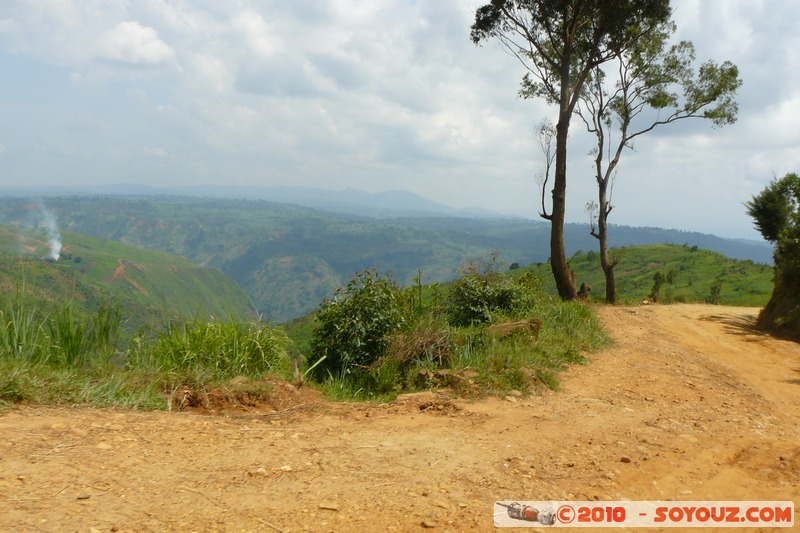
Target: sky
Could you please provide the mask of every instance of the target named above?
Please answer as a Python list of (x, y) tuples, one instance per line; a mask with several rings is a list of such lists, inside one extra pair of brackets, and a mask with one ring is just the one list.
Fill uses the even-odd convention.
[[(370, 192), (403, 189), (452, 207), (478, 207), (535, 219), (540, 208), (537, 180), (544, 162), (533, 129), (544, 119), (556, 120), (556, 110), (542, 101), (517, 97), (524, 67), (495, 41), (476, 47), (468, 35), (480, 0), (3, 0), (0, 4), (0, 187), (52, 187), (133, 183), (154, 186), (303, 186), (338, 190), (354, 188)], [(678, 40), (691, 40), (699, 60), (733, 61), (740, 69), (739, 114), (736, 124), (716, 129), (705, 121), (692, 119), (663, 127), (643, 136), (623, 156), (615, 183), (610, 223), (683, 229), (739, 238), (759, 238), (742, 205), (774, 178), (800, 169), (800, 31), (800, 3), (793, 0), (672, 0)], [(567, 221), (588, 222), (584, 206), (596, 197), (588, 133), (577, 118), (571, 126), (568, 169)]]

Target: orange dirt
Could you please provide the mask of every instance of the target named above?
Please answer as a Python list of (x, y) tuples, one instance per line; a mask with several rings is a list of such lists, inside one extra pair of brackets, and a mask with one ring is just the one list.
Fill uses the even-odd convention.
[[(409, 395), (385, 405), (327, 403), (309, 389), (276, 384), (272, 406), (244, 405), (234, 397), (195, 400), (200, 409), (228, 409), (226, 416), (209, 416), (196, 412), (136, 412), (104, 409), (21, 407), (0, 414), (0, 529), (10, 531), (409, 531), (427, 528), (439, 531), (492, 531), (494, 500), (615, 499), (646, 500), (800, 500), (800, 345), (753, 333), (754, 309), (698, 305), (598, 308), (599, 315), (616, 340), (615, 346), (591, 356), (591, 363), (565, 371), (560, 393), (475, 401), (453, 400), (446, 392)], [(180, 403), (184, 391), (175, 391), (173, 405)]]
[(123, 263), (123, 259), (118, 259), (119, 265), (115, 269), (112, 275), (111, 281), (112, 283), (116, 281), (121, 278), (129, 283), (140, 292), (145, 295), (149, 295), (149, 292), (138, 284), (138, 283), (131, 279), (127, 275), (126, 268)]

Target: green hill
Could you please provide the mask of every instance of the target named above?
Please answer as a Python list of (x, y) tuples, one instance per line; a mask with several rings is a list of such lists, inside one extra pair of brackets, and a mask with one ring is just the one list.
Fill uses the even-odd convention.
[(0, 289), (5, 297), (18, 297), (33, 300), (44, 306), (56, 306), (71, 300), (90, 311), (110, 302), (119, 302), (123, 315), (132, 327), (147, 325), (157, 326), (173, 318), (218, 317), (254, 318), (255, 311), (250, 299), (236, 283), (218, 270), (200, 266), (184, 258), (167, 253), (141, 249), (113, 242), (103, 241), (74, 232), (62, 232), (63, 246), (58, 260), (46, 259), (51, 253), (43, 230), (0, 226)]
[[(261, 314), (271, 321), (286, 321), (315, 309), (323, 297), (330, 296), (336, 287), (343, 286), (357, 272), (370, 268), (392, 273), (402, 284), (412, 284), (421, 271), (423, 283), (439, 283), (455, 279), (464, 262), (498, 251), (508, 263), (530, 264), (549, 260), (549, 233), (547, 224), (523, 219), (409, 218), (381, 219), (329, 213), (291, 205), (257, 201), (172, 197), (93, 197), (47, 198), (47, 205), (63, 228), (106, 240), (177, 254), (199, 264), (221, 270), (244, 288)], [(730, 256), (768, 262), (772, 252), (768, 246), (695, 233), (649, 228), (612, 227), (612, 247), (670, 242), (715, 250)], [(0, 198), (0, 223), (34, 226), (41, 221), (41, 204), (26, 198)], [(565, 228), (567, 254), (597, 247), (585, 224), (568, 224)]]
[[(742, 306), (764, 306), (769, 299), (772, 288), (772, 266), (728, 258), (718, 253), (689, 246), (661, 244), (663, 245), (636, 246), (612, 250), (621, 261), (615, 269), (618, 294), (621, 302), (634, 303), (650, 298), (654, 284), (654, 277), (658, 272), (664, 277), (659, 293), (659, 302), (706, 302)], [(601, 300), (604, 296), (605, 280), (595, 251), (575, 253), (569, 260), (578, 284), (587, 283), (592, 289), (592, 296)], [(549, 263), (538, 263), (519, 271), (532, 271), (543, 279), (547, 288), (555, 294)], [(716, 285), (719, 289), (717, 294), (711, 289)]]

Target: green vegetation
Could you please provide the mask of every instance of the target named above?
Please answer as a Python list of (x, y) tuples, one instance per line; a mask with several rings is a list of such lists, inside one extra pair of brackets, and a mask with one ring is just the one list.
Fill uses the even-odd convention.
[(348, 374), (368, 371), (379, 355), (385, 352), (388, 344), (388, 334), (403, 327), (407, 317), (404, 293), (395, 281), (374, 271), (366, 271), (355, 276), (346, 287), (337, 291), (333, 299), (323, 301), (316, 316), (317, 326), (314, 330), (309, 362), (314, 376), (340, 375), (345, 379)]
[(775, 282), (772, 297), (759, 317), (758, 325), (763, 328), (791, 338), (800, 339), (800, 176), (792, 172), (779, 180), (775, 179), (758, 195), (753, 197), (747, 204), (748, 212), (766, 240), (776, 243), (774, 276)]
[(24, 402), (36, 403), (112, 405), (146, 409), (162, 409), (169, 406), (174, 391), (181, 386), (202, 390), (221, 385), (231, 377), (242, 376), (257, 379), (267, 373), (289, 378), (291, 365), (287, 351), (288, 340), (282, 330), (259, 323), (192, 321), (175, 325), (157, 335), (140, 333), (127, 342), (120, 334), (118, 307), (104, 307), (95, 315), (75, 310), (71, 303), (49, 313), (18, 300), (7, 299), (0, 311), (0, 405)]
[[(101, 241), (78, 233), (64, 232), (62, 253), (58, 261), (40, 259), (50, 254), (45, 241), (36, 231), (0, 225), (0, 285), (5, 293), (17, 292), (17, 298), (52, 312), (71, 302), (71, 307), (97, 312), (108, 302), (114, 302), (125, 320), (126, 331), (132, 332), (142, 327), (159, 328), (168, 320), (233, 316), (242, 320), (256, 318), (256, 313), (248, 296), (229, 278), (217, 270), (203, 267), (183, 258), (167, 253), (141, 249), (109, 241)], [(27, 254), (20, 257), (20, 249)]]
[[(265, 210), (265, 203), (244, 203), (239, 215), (231, 209), (184, 199), (168, 199), (161, 202), (126, 200), (115, 221), (96, 226), (119, 240), (201, 254), (194, 258), (238, 274), (262, 300), (298, 298), (290, 314), (297, 314), (309, 301), (322, 302), (317, 311), (286, 324), (287, 333), (257, 320), (247, 295), (222, 273), (176, 256), (65, 232), (60, 260), (42, 260), (49, 253), (41, 230), (0, 226), (0, 289), (4, 295), (0, 319), (0, 402), (86, 403), (154, 408), (170, 407), (180, 386), (197, 392), (222, 385), (239, 375), (254, 379), (269, 375), (317, 383), (334, 399), (390, 397), (402, 391), (447, 386), (468, 395), (558, 386), (558, 372), (609, 341), (585, 303), (558, 301), (547, 264), (520, 267), (522, 254), (512, 255), (514, 268), (507, 271), (490, 247), (512, 248), (542, 231), (543, 225), (515, 226), (511, 222), (417, 219), (397, 226), (286, 207)], [(658, 245), (619, 249), (618, 288), (623, 300), (696, 301), (740, 305), (763, 305), (770, 290), (770, 267), (734, 260), (690, 246)], [(579, 280), (600, 289), (603, 277), (594, 252), (578, 252), (569, 260)], [(524, 327), (508, 336), (492, 332), (494, 324), (540, 319), (539, 334)], [(71, 198), (56, 206), (82, 205), (89, 212), (106, 204)], [(345, 272), (363, 271), (337, 292), (338, 278)], [(308, 253), (307, 244), (315, 242), (326, 258)], [(185, 214), (188, 220), (203, 220), (205, 230), (179, 218)], [(459, 274), (448, 271), (457, 258), (462, 267)], [(102, 216), (82, 220), (92, 225), (104, 220)], [(489, 261), (467, 261), (483, 254)]]
[[(298, 320), (289, 325), (289, 334), (293, 337), (297, 331), (310, 348), (307, 357), (308, 373), (319, 382), (330, 396), (337, 398), (367, 398), (391, 396), (403, 391), (448, 385), (463, 394), (501, 393), (512, 390), (528, 392), (532, 386), (558, 387), (557, 373), (568, 365), (585, 361), (581, 352), (600, 348), (609, 341), (590, 309), (579, 302), (561, 302), (541, 291), (541, 281), (531, 274), (513, 278), (499, 272), (499, 262), (494, 258), (485, 262), (471, 262), (464, 268), (462, 277), (444, 289), (437, 286), (401, 288), (393, 279), (371, 271), (359, 274), (332, 299), (324, 301), (315, 316), (315, 325), (308, 343), (308, 320)], [(491, 324), (522, 319), (539, 319), (542, 327), (536, 333), (525, 327), (506, 335), (492, 332), (486, 327)]]
[[(668, 245), (664, 244), (613, 249), (608, 252), (621, 260), (615, 268), (619, 300), (624, 303), (633, 304), (647, 300), (656, 300), (661, 303), (684, 302), (705, 302), (738, 306), (764, 306), (769, 298), (772, 282), (772, 268), (766, 265), (726, 258), (722, 255), (692, 246)], [(579, 283), (587, 283), (592, 289), (592, 299), (603, 300), (604, 275), (597, 261), (597, 251), (575, 253), (569, 261)], [(544, 279), (549, 265), (536, 264), (512, 272), (515, 274), (530, 271)], [(545, 290), (553, 292), (555, 288), (545, 284)]]
[[(513, 219), (412, 218), (378, 220), (261, 201), (169, 197), (74, 197), (47, 199), (48, 206), (62, 227), (105, 240), (145, 249), (169, 252), (210, 268), (201, 274), (210, 278), (222, 271), (245, 291), (261, 315), (271, 322), (285, 322), (313, 311), (322, 299), (332, 297), (337, 287), (345, 286), (354, 273), (372, 268), (391, 273), (400, 285), (411, 285), (421, 270), (423, 284), (442, 283), (458, 278), (460, 267), (468, 260), (498, 252), (511, 264), (525, 265), (549, 260), (549, 226), (534, 220)], [(764, 244), (723, 239), (709, 235), (654, 228), (612, 227), (609, 246), (615, 247), (673, 242), (695, 245), (731, 256), (767, 263), (772, 261), (772, 250)], [(35, 202), (21, 198), (0, 198), (0, 222), (22, 227), (35, 225), (38, 208)], [(566, 254), (595, 248), (597, 243), (586, 224), (565, 224)], [(68, 232), (65, 236), (66, 253), (71, 253), (73, 258), (56, 264), (88, 271), (91, 260), (84, 251), (72, 250)], [(138, 278), (150, 274), (153, 282), (163, 278), (155, 267), (140, 272), (132, 263), (140, 263), (135, 256), (125, 258), (124, 265), (132, 280), (149, 289)], [(95, 270), (101, 280), (108, 280), (119, 263), (112, 253), (104, 267)], [(166, 266), (176, 259), (171, 255), (164, 265), (165, 285), (179, 285)], [(219, 304), (206, 313), (226, 317), (231, 305)], [(158, 305), (184, 301), (184, 295), (154, 298)], [(132, 298), (145, 298), (129, 283), (126, 290)], [(6, 249), (18, 253), (17, 238), (10, 238)], [(127, 286), (122, 277), (113, 284), (121, 289)], [(188, 292), (200, 295), (202, 287)], [(541, 276), (549, 282), (550, 273)], [(35, 257), (45, 255), (44, 248)]]

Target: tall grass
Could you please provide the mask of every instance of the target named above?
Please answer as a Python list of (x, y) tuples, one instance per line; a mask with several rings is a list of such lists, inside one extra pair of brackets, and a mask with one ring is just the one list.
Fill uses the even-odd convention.
[(46, 356), (48, 343), (43, 323), (39, 318), (37, 308), (30, 309), (23, 306), (7, 302), (0, 311), (0, 357), (15, 360), (33, 362), (41, 362)]
[(289, 340), (281, 329), (271, 327), (264, 323), (194, 321), (181, 322), (157, 334), (140, 333), (132, 337), (124, 335), (118, 305), (102, 306), (93, 314), (77, 310), (73, 304), (67, 303), (48, 314), (17, 300), (5, 302), (0, 310), (0, 405), (21, 402), (75, 404), (116, 405), (141, 408), (164, 408), (167, 401), (166, 390), (179, 384), (201, 387), (211, 387), (232, 376), (259, 377), (264, 374), (277, 374), (287, 378), (291, 366), (287, 351)]
[(287, 350), (290, 341), (283, 331), (263, 323), (223, 322), (209, 322), (196, 320), (172, 326), (149, 342), (138, 339), (134, 349), (129, 353), (129, 366), (174, 372), (183, 372), (206, 368), (219, 377), (233, 377), (238, 375), (255, 376), (266, 373), (283, 374), (289, 370), (290, 362)]

